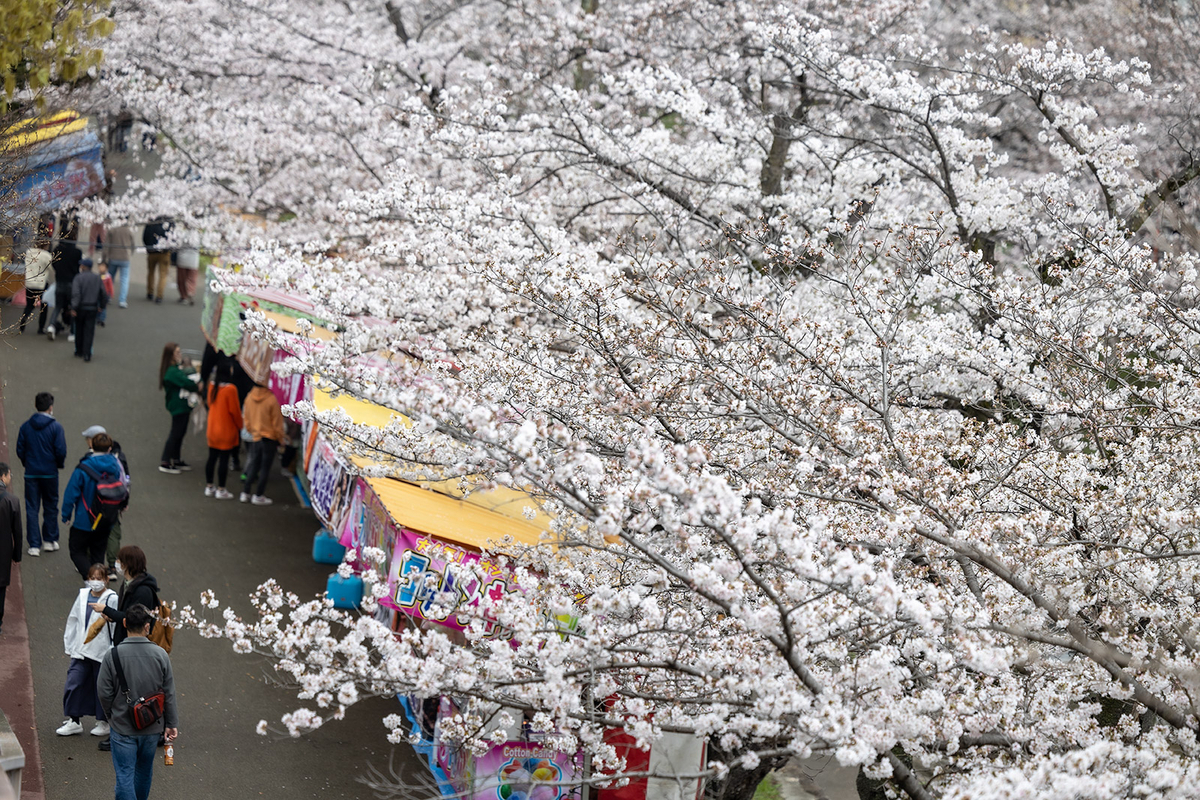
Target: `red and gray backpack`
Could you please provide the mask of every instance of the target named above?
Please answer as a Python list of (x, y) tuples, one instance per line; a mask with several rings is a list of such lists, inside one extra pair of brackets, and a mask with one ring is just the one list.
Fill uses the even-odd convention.
[(97, 527), (100, 521), (115, 522), (119, 517), (120, 511), (127, 507), (129, 496), (129, 481), (122, 468), (118, 458), (116, 472), (106, 469), (97, 470), (85, 461), (80, 462), (79, 467), (95, 484), (96, 488), (90, 505), (85, 499), (85, 505), (92, 520), (93, 529)]

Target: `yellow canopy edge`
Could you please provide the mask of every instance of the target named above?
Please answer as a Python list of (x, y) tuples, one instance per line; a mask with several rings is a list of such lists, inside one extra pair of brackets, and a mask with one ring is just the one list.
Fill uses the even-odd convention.
[(344, 394), (336, 397), (314, 385), (312, 394), (315, 408), (320, 412), (342, 408), (355, 424), (384, 428), (396, 417), (407, 427), (411, 427), (411, 421), (404, 415), (382, 406)]
[(542, 529), (530, 522), (515, 519), (421, 487), (391, 478), (370, 478), (365, 480), (376, 494), (394, 522), (398, 525), (457, 544), (483, 550), (509, 536), (518, 544), (532, 546), (540, 543)]
[[(299, 333), (298, 322), (297, 318), (280, 313), (259, 308), (257, 310), (274, 323), (282, 330), (289, 333)], [(309, 334), (316, 339), (324, 341), (333, 341), (337, 335), (326, 328), (313, 324)]]
[(2, 146), (4, 150), (14, 150), (84, 129), (89, 125), (87, 118), (74, 111), (63, 111), (51, 115), (23, 120), (7, 128), (4, 133)]

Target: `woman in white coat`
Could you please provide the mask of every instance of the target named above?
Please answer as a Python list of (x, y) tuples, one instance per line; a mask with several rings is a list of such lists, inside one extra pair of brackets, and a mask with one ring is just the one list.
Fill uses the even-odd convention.
[(91, 642), (85, 642), (88, 630), (98, 614), (91, 607), (91, 603), (101, 603), (115, 609), (117, 605), (117, 593), (108, 588), (106, 565), (94, 563), (88, 570), (87, 586), (80, 590), (68, 617), (64, 635), (64, 645), (67, 655), (71, 657), (63, 697), (64, 714), (69, 718), (56, 731), (59, 736), (80, 735), (84, 730), (79, 718), (94, 715), (98, 721), (89, 733), (98, 736), (109, 734), (109, 727), (100, 704), (96, 687), (102, 660), (112, 645), (112, 622), (105, 622)]

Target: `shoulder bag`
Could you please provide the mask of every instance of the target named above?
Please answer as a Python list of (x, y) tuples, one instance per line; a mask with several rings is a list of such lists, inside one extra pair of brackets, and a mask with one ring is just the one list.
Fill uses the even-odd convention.
[(163, 716), (165, 704), (165, 693), (160, 691), (147, 697), (141, 697), (135, 702), (131, 696), (119, 657), (119, 645), (112, 647), (113, 660), (120, 688), (131, 708), (132, 721), (135, 728), (139, 730), (144, 730), (154, 724)]

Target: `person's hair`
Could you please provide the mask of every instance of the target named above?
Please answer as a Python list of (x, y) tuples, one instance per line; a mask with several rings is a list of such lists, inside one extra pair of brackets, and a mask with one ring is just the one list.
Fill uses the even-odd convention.
[(117, 554), (117, 560), (121, 562), (122, 568), (131, 576), (136, 576), (146, 572), (147, 564), (146, 557), (141, 548), (135, 545), (126, 545), (121, 547)]
[(10, 474), (11, 470), (8, 464), (4, 462), (0, 462), (0, 480), (9, 474)]
[(107, 578), (107, 567), (101, 563), (94, 563), (88, 568), (87, 575), (90, 580), (93, 576), (98, 574), (100, 578)]
[(132, 633), (139, 632), (145, 630), (152, 620), (151, 611), (141, 604), (134, 604), (125, 610), (125, 625), (127, 632)]
[(110, 451), (113, 445), (113, 441), (110, 436), (105, 433), (100, 433), (91, 438), (91, 448), (94, 452), (101, 453), (106, 453)]
[(38, 412), (46, 412), (54, 405), (54, 396), (48, 392), (39, 392), (35, 398), (35, 407)]
[(167, 370), (174, 362), (174, 351), (179, 345), (174, 342), (168, 342), (165, 346), (161, 358), (158, 379), (158, 385), (160, 389), (164, 388), (164, 377)]

